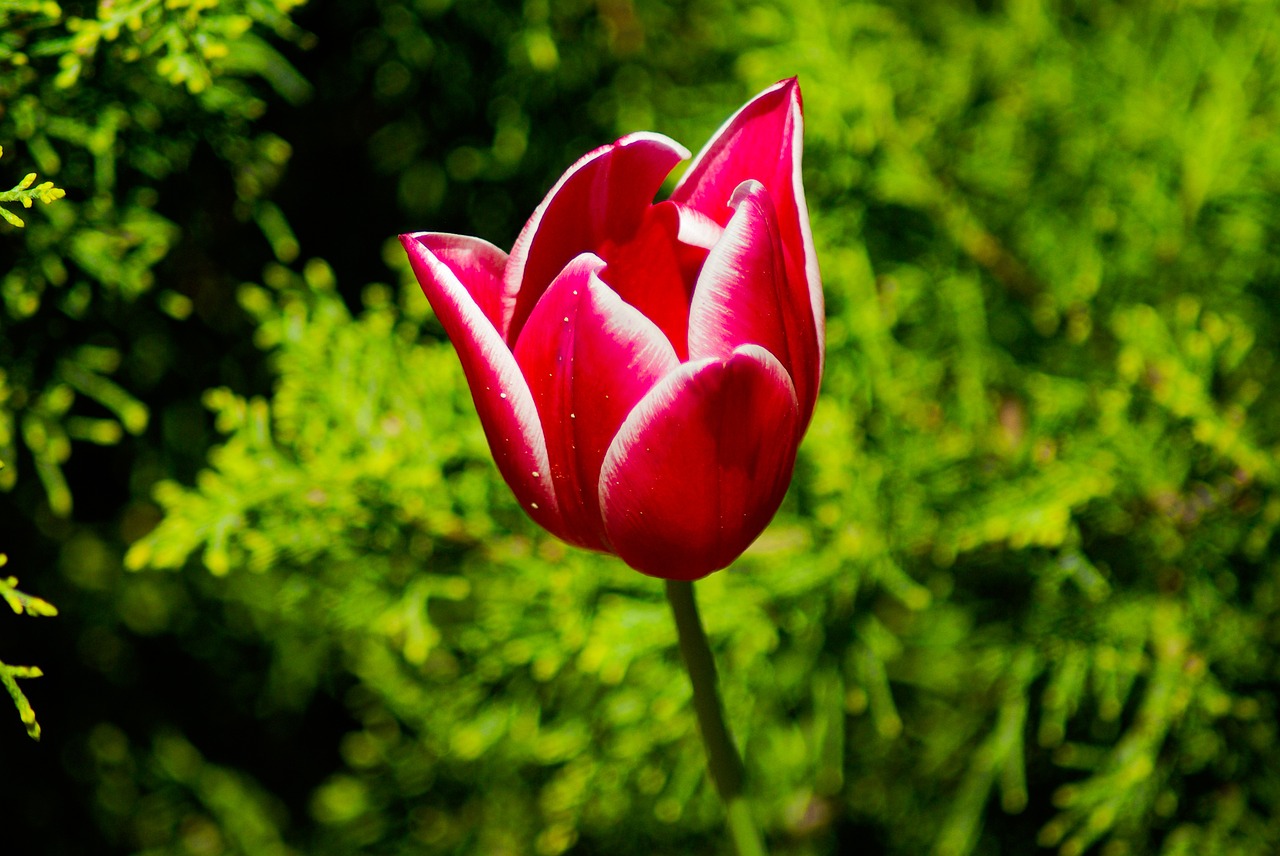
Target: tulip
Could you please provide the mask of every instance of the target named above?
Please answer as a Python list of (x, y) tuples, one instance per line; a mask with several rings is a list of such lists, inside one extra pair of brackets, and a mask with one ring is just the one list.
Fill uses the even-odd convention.
[(823, 297), (801, 180), (803, 118), (799, 85), (791, 78), (762, 91), (724, 124), (690, 165), (667, 201), (653, 202), (671, 168), (690, 157), (685, 147), (657, 133), (634, 133), (584, 155), (561, 177), (524, 226), (509, 254), (476, 237), (424, 232), (400, 235), (417, 279), (457, 351), (497, 466), (522, 506), (537, 523), (569, 543), (614, 554), (642, 573), (673, 580), (693, 580), (728, 566), (753, 542), (776, 512), (791, 478), (797, 446), (811, 418), (823, 367)]

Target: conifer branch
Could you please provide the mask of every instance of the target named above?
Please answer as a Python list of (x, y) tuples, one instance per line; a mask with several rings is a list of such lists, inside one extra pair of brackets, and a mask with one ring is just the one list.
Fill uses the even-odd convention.
[[(24, 220), (5, 207), (3, 203), (19, 203), (25, 208), (30, 208), (37, 201), (48, 204), (65, 197), (65, 190), (55, 186), (51, 180), (35, 184), (37, 173), (28, 173), (19, 183), (9, 190), (0, 192), (0, 217), (13, 226), (20, 228), (25, 226)], [(0, 157), (3, 157), (3, 147), (0, 147)]]
[[(40, 740), (41, 729), (31, 704), (18, 685), (17, 680), (39, 677), (44, 673), (36, 666), (16, 666), (0, 661), (0, 683), (10, 695), (26, 728), (28, 734), (32, 739)], [(44, 600), (21, 591), (17, 587), (18, 581), (15, 577), (0, 578), (0, 597), (15, 613), (33, 616), (57, 616), (57, 608)], [(7, 564), (7, 556), (0, 554), (0, 568)]]

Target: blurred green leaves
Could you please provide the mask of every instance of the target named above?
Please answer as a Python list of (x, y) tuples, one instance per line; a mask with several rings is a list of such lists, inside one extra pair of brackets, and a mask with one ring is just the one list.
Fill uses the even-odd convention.
[[(297, 2), (165, 2), (99, 2), (95, 17), (80, 17), (53, 3), (5, 3), (0, 14), (0, 141), (22, 143), (22, 154), (50, 179), (34, 186), (34, 173), (0, 196), (0, 216), (17, 227), (25, 223), (3, 203), (62, 202), (46, 209), (47, 217), (25, 224), (16, 258), (9, 247), (0, 276), (0, 452), (13, 465), (0, 486), (9, 489), (25, 461), (14, 453), (24, 446), (54, 514), (69, 515), (74, 501), (63, 473), (75, 439), (107, 445), (146, 429), (146, 405), (108, 377), (127, 356), (117, 336), (101, 335), (117, 301), (138, 305), (129, 321), (136, 328), (151, 323), (147, 313), (171, 314), (173, 291), (152, 295), (156, 270), (183, 234), (179, 225), (160, 213), (156, 182), (187, 167), (201, 134), (236, 175), (243, 219), (257, 219), (277, 252), (285, 254), (278, 211), (259, 198), (272, 186), (289, 151), (268, 137), (255, 139), (247, 133), (266, 105), (254, 82), (264, 82), (286, 102), (305, 100), (310, 87), (267, 39), (306, 41), (289, 16)], [(50, 344), (47, 331), (70, 327)]]

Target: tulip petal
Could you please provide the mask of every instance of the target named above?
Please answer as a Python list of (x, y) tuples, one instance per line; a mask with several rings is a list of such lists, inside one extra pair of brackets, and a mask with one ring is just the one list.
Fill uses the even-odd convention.
[(686, 358), (690, 301), (694, 283), (707, 252), (698, 246), (681, 243), (680, 233), (694, 230), (682, 224), (682, 212), (672, 203), (664, 202), (648, 208), (639, 226), (625, 242), (605, 241), (598, 253), (607, 261), (607, 270), (602, 276), (624, 301), (637, 309), (663, 331), (680, 359)]
[[(752, 178), (766, 185), (776, 205), (780, 233), (793, 283), (806, 285), (818, 343), (824, 342), (825, 316), (823, 294), (802, 182), (803, 110), (798, 81), (793, 78), (776, 83), (746, 104), (725, 123), (697, 155), (671, 195), (671, 200), (697, 209), (724, 226), (733, 216), (731, 201), (736, 188), (744, 181)], [(820, 347), (818, 355), (819, 377), (824, 356)]]
[(600, 476), (600, 500), (606, 531), (614, 551), (632, 567), (646, 574), (671, 579), (696, 579), (729, 565), (761, 532), (779, 507), (790, 480), (796, 455), (798, 407), (792, 383), (779, 361), (758, 345), (743, 345), (727, 358), (686, 362), (656, 385), (626, 418), (606, 454)]
[(595, 549), (608, 550), (598, 497), (599, 473), (605, 453), (623, 421), (654, 384), (680, 364), (664, 333), (638, 310), (626, 303), (600, 277), (605, 262), (592, 254), (583, 254), (571, 262), (549, 287), (529, 317), (515, 348), (515, 357), (530, 386), (546, 435), (553, 483), (571, 542)]
[(668, 138), (654, 133), (635, 133), (590, 152), (570, 167), (539, 205), (515, 241), (504, 275), (504, 298), (512, 304), (512, 313), (506, 327), (507, 341), (513, 343), (548, 285), (573, 258), (584, 252), (597, 252), (605, 242), (624, 243), (639, 227), (665, 177), (679, 161), (689, 158), (688, 150)]
[(735, 211), (720, 239), (708, 255), (696, 285), (689, 314), (689, 354), (692, 359), (730, 356), (740, 344), (759, 344), (780, 360), (794, 383), (800, 409), (802, 430), (807, 423), (816, 399), (819, 379), (818, 342), (806, 291), (789, 288), (785, 256), (779, 235), (776, 213), (768, 190), (760, 183), (749, 179), (741, 184), (730, 201)]
[(510, 313), (503, 307), (503, 275), (508, 256), (504, 251), (484, 240), (468, 236), (440, 233), (417, 233), (411, 236), (420, 243), (439, 261), (449, 268), (490, 322), (502, 333), (502, 318)]
[(565, 528), (552, 483), (544, 433), (528, 384), (490, 316), (482, 309), (490, 294), (493, 283), (485, 277), (492, 273), (495, 257), (481, 246), (482, 242), (458, 236), (418, 233), (399, 236), (418, 281), (458, 353), (483, 429), (500, 472), (527, 513), (541, 526), (564, 538)]
[(674, 206), (679, 214), (678, 240), (684, 245), (702, 250), (702, 258), (718, 242), (723, 233), (723, 227), (705, 214), (690, 207), (669, 201), (660, 204)]

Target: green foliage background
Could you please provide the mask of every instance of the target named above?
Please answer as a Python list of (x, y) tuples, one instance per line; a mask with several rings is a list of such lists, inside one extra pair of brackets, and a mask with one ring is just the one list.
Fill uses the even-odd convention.
[(667, 133), (694, 149), (748, 96), (781, 77), (800, 75), (807, 111), (805, 179), (828, 302), (828, 372), (794, 485), (775, 523), (734, 568), (698, 586), (731, 717), (775, 853), (1271, 855), (1280, 846), (1280, 7), (1265, 0), (0, 0), (0, 188), (36, 172), (48, 202), (0, 193), (0, 545), (30, 596), (2, 582), (13, 608), (41, 621), (0, 616), (0, 658), (24, 683), (44, 740), (29, 741), (16, 714), (0, 736), (0, 852), (97, 854), (727, 854), (660, 585), (613, 561), (562, 546), (524, 518), (492, 467), (456, 358), (389, 237), (424, 228), (478, 234), (504, 246), (565, 166), (587, 149), (642, 128)]

